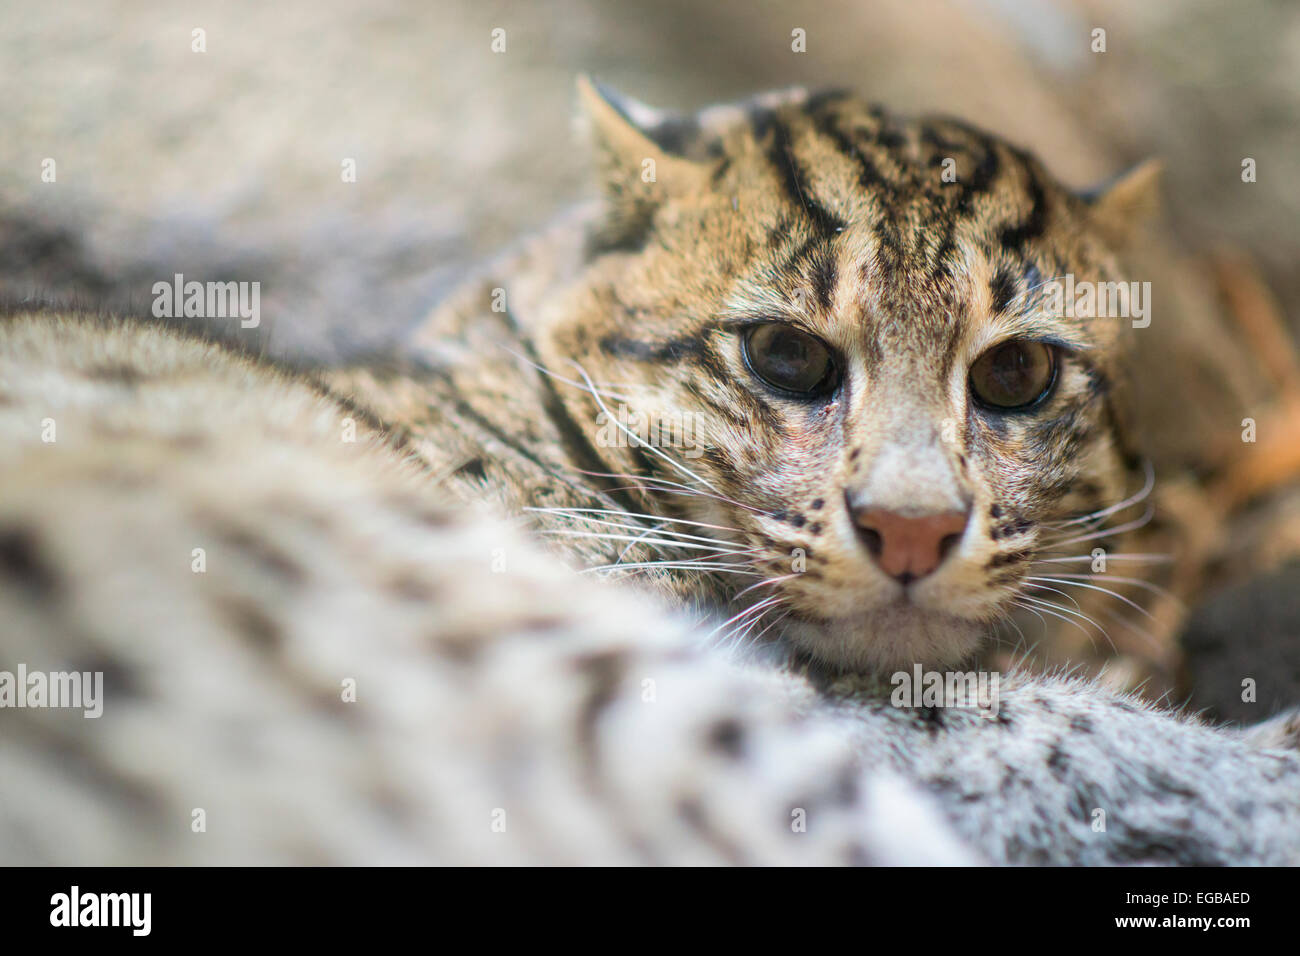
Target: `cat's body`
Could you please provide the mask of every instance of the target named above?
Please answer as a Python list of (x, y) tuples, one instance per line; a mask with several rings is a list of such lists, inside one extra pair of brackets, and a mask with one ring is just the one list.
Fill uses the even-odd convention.
[[(104, 671), (104, 716), (57, 710), (0, 709), (0, 857), (6, 862), (845, 862), (1300, 862), (1300, 756), (1285, 722), (1250, 736), (1199, 725), (1086, 683), (1016, 674), (1002, 679), (995, 711), (891, 704), (891, 666), (955, 664), (1017, 592), (1017, 575), (979, 573), (1029, 567), (1045, 526), (1116, 501), (1126, 480), (1099, 381), (1114, 351), (1114, 330), (1080, 323), (1053, 333), (1090, 358), (1061, 366), (1047, 426), (969, 419), (954, 450), (942, 422), (959, 411), (923, 360), (947, 370), (977, 288), (1008, 305), (1028, 302), (1030, 260), (1110, 275), (1109, 221), (1070, 199), (1023, 154), (959, 127), (904, 125), (838, 97), (741, 114), (713, 113), (692, 129), (656, 124), (656, 144), (591, 101), (608, 156), (651, 150), (663, 185), (618, 181), (610, 207), (560, 227), (446, 304), (414, 338), (401, 366), (331, 372), (329, 387), (160, 324), (17, 312), (0, 326), (0, 669)], [(701, 322), (723, 306), (753, 322), (754, 299), (787, 318), (801, 301), (834, 339), (850, 318), (877, 338), (840, 345), (842, 384), (862, 372), (889, 401), (838, 397), (813, 409), (735, 389), (746, 369)], [(950, 493), (975, 505), (950, 564), (888, 576), (888, 547), (856, 540), (851, 489), (886, 497), (902, 487), (935, 501)], [(698, 444), (652, 446), (610, 426), (620, 397), (650, 417), (707, 409)], [(948, 202), (922, 183), (922, 143), (953, 151), (968, 189)], [(645, 565), (651, 594), (574, 573), (612, 563)], [(758, 580), (784, 589), (785, 626), (739, 592)], [(808, 175), (802, 161), (857, 128), (871, 135)], [(745, 666), (717, 646), (719, 633), (768, 652)], [(753, 275), (808, 283), (811, 299), (759, 287)], [(913, 282), (913, 253), (945, 277)], [(782, 194), (782, 169), (805, 170)], [(891, 219), (879, 191), (900, 197)]]

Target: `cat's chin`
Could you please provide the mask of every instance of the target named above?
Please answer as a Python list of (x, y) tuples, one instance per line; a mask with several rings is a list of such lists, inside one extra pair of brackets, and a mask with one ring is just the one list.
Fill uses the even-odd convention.
[(971, 658), (983, 641), (987, 630), (984, 623), (910, 605), (899, 604), (825, 621), (795, 623), (784, 631), (784, 636), (790, 643), (822, 662), (835, 668), (858, 672), (889, 673), (902, 670), (909, 671), (918, 664), (927, 669), (952, 668)]

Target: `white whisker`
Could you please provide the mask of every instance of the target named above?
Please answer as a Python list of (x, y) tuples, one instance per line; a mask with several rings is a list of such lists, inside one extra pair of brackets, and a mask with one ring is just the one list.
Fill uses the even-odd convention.
[[(736, 547), (736, 542), (713, 538), (707, 536), (693, 535), (657, 526), (649, 528), (639, 524), (631, 524), (591, 518), (582, 518), (586, 523), (641, 532), (645, 534), (668, 535), (678, 540), (704, 542), (729, 548)], [(545, 534), (573, 533), (568, 529), (543, 529), (538, 533)]]
[(676, 470), (718, 494), (718, 489), (702, 477), (674, 460), (658, 448), (642, 439), (613, 415), (605, 404), (585, 370), (575, 361), (570, 358), (570, 362), (578, 372), (591, 390), (593, 397), (610, 422), (616, 425), (629, 439), (633, 440), (648, 451), (658, 456)]
[(694, 526), (741, 533), (740, 529), (720, 525), (663, 516), (611, 509), (542, 507), (524, 507), (523, 511), (577, 515), (597, 514), (635, 518)]
[(781, 598), (772, 596), (746, 608), (731, 617), (715, 628), (705, 636), (706, 641), (720, 631), (745, 618), (777, 603)]
[[(711, 494), (681, 483), (655, 476), (578, 471), (582, 474), (597, 477), (620, 478), (635, 482), (636, 484), (612, 490), (625, 490), (652, 491), (669, 494), (673, 493), (710, 498), (728, 503), (756, 514), (772, 517), (771, 513), (720, 494)], [(656, 487), (645, 488), (647, 481), (668, 486), (668, 488)]]
[(1106, 574), (1072, 574), (1062, 573), (1056, 575), (1039, 578), (1029, 578), (1029, 580), (1051, 580), (1060, 583), (1075, 583), (1081, 580), (1103, 579), (1120, 584), (1127, 584), (1176, 601), (1179, 600), (1165, 588), (1142, 579), (1124, 576), (1117, 576)]
[(747, 593), (761, 587), (772, 586), (793, 578), (797, 576), (798, 572), (767, 579), (750, 586), (739, 592), (731, 599), (733, 603)]
[(1144, 484), (1141, 490), (1128, 498), (1106, 508), (1072, 520), (1064, 522), (1062, 526), (1067, 526), (1095, 521), (1125, 509), (1146, 499), (1153, 489), (1155, 480), (1155, 472), (1152, 463), (1148, 460), (1143, 460), (1145, 476)]
[(1048, 541), (1043, 544), (1043, 550), (1052, 550), (1094, 539), (1113, 537), (1145, 526), (1154, 516), (1154, 507), (1149, 507), (1141, 518), (1110, 529), (1105, 529), (1068, 539)]
[(653, 569), (714, 571), (751, 576), (761, 576), (760, 572), (754, 571), (750, 565), (740, 564), (706, 564), (699, 561), (690, 562), (652, 561), (635, 563), (616, 563), (581, 569), (578, 573), (589, 573)]
[[(1095, 647), (1095, 638), (1081, 625), (1071, 617), (1078, 617), (1092, 625), (1107, 640), (1113, 651), (1117, 650), (1107, 631), (1089, 617), (1079, 612), (1073, 611), (1059, 605), (1027, 595), (1021, 595), (1021, 599), (1030, 602), (1042, 610), (1071, 624), (1083, 632)], [(1034, 587), (1042, 587), (1038, 585), (1030, 585)], [(1067, 618), (1063, 615), (1072, 615)]]
[[(1172, 555), (1165, 554), (1115, 553), (1108, 553), (1104, 556), (1108, 562), (1113, 560), (1144, 561), (1151, 563), (1170, 563), (1173, 559)], [(1033, 563), (1052, 563), (1089, 562), (1097, 560), (1095, 556), (1089, 554), (1072, 556), (1049, 558), (1035, 558)]]
[[(510, 354), (542, 373), (558, 381), (586, 391), (591, 391), (597, 387), (593, 385), (588, 386), (582, 383), (565, 377), (534, 362), (526, 356), (504, 345), (501, 347)], [(600, 393), (614, 400), (630, 405), (632, 401), (629, 397), (611, 391), (607, 389), (597, 389)], [(611, 386), (615, 388), (637, 388), (646, 386), (631, 384)]]
[(564, 529), (547, 529), (539, 533), (546, 536), (581, 537), (612, 541), (633, 542), (641, 541), (646, 544), (652, 545), (669, 546), (686, 550), (702, 550), (725, 554), (751, 553), (758, 549), (741, 549), (721, 548), (716, 545), (710, 545), (679, 541), (671, 539), (647, 539), (643, 540), (643, 536), (620, 535), (602, 532)]

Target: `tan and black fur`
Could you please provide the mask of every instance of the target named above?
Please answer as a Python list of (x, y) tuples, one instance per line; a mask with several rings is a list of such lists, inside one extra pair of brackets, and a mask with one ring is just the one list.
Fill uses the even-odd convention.
[[(785, 94), (688, 118), (667, 117), (583, 87), (606, 185), (604, 204), (580, 212), (467, 283), (391, 359), (318, 374), (291, 369), (169, 325), (23, 307), (0, 324), (0, 664), (104, 671), (108, 690), (102, 719), (54, 710), (0, 710), (0, 860), (17, 863), (480, 862), (521, 863), (1293, 863), (1300, 859), (1300, 767), (1292, 721), (1242, 736), (1061, 676), (1007, 675), (996, 717), (961, 708), (892, 706), (887, 669), (915, 662), (936, 668), (964, 658), (1029, 585), (1026, 569), (1080, 529), (1100, 528), (1130, 486), (1113, 412), (1119, 326), (1043, 316), (1035, 286), (1064, 271), (1101, 280), (1119, 275), (1115, 248), (1145, 193), (1146, 172), (1088, 200), (1059, 187), (1029, 155), (955, 122), (897, 120), (850, 97)], [(951, 562), (902, 605), (844, 527), (845, 492), (865, 488), (916, 502), (969, 497), (975, 517)], [(843, 391), (814, 408), (765, 395), (738, 360), (735, 326), (757, 317), (810, 326), (849, 360)], [(1060, 387), (1036, 415), (1001, 421), (972, 413), (963, 386), (971, 358), (998, 335), (1052, 335), (1069, 352)], [(697, 414), (705, 425), (703, 453), (602, 440), (600, 417), (614, 401), (648, 415)], [(737, 664), (711, 647), (717, 634), (770, 641), (777, 662)], [(575, 571), (648, 572), (659, 601), (617, 579), (601, 586)], [(952, 156), (959, 180), (942, 184), (933, 160)], [(767, 606), (742, 591), (756, 582), (778, 599)]]
[[(490, 276), (434, 315), (413, 339), (455, 392), (494, 430), (513, 431), (541, 403), (548, 432), (539, 442), (521, 435), (547, 476), (549, 506), (618, 511), (704, 525), (731, 550), (733, 570), (659, 576), (672, 591), (724, 603), (757, 580), (784, 579), (744, 600), (768, 599), (763, 625), (789, 612), (769, 636), (784, 633), (813, 658), (846, 669), (952, 664), (967, 658), (1016, 604), (1039, 607), (1025, 580), (1035, 559), (1087, 557), (1069, 533), (1140, 485), (1118, 434), (1114, 398), (1123, 320), (1053, 318), (1043, 307), (1045, 283), (1071, 272), (1078, 280), (1113, 281), (1123, 277), (1115, 255), (1154, 189), (1153, 167), (1143, 167), (1099, 196), (1084, 198), (1059, 185), (1031, 155), (963, 124), (945, 119), (903, 120), (845, 94), (786, 93), (684, 119), (663, 116), (581, 85), (598, 145), (606, 204), (541, 241), (525, 269)], [(971, 507), (973, 517), (954, 558), (900, 602), (900, 587), (876, 570), (848, 521), (845, 496), (862, 493), (910, 508)], [(738, 331), (755, 320), (789, 322), (836, 346), (849, 368), (834, 400), (809, 407), (772, 394), (743, 366)], [(1022, 335), (1060, 342), (1066, 356), (1052, 400), (1031, 415), (988, 415), (972, 407), (965, 381), (971, 362), (991, 344)], [(706, 446), (697, 458), (631, 440), (606, 448), (594, 438), (619, 403), (652, 420), (697, 420)], [(623, 553), (589, 547), (588, 565), (699, 559), (665, 545)], [(944, 159), (954, 160), (956, 182), (941, 178)], [(582, 472), (584, 491), (557, 490)]]

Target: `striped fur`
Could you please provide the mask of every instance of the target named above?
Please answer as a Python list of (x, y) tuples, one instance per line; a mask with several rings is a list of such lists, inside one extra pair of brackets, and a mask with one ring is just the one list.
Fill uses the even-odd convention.
[[(544, 306), (520, 318), (544, 367), (616, 391), (649, 420), (695, 420), (708, 447), (691, 461), (669, 446), (661, 456), (639, 446), (595, 448), (605, 471), (689, 484), (706, 495), (638, 493), (636, 511), (714, 524), (764, 578), (787, 577), (762, 594), (780, 597), (768, 613), (789, 612), (780, 630), (814, 658), (852, 670), (950, 664), (968, 656), (1023, 591), (1025, 577), (1054, 526), (1119, 501), (1130, 478), (1108, 406), (1121, 339), (1120, 320), (1056, 318), (1045, 309), (1045, 281), (1071, 272), (1078, 281), (1122, 278), (1112, 238), (1123, 232), (1121, 203), (1081, 198), (1059, 184), (1027, 152), (952, 119), (902, 119), (849, 95), (786, 93), (681, 121), (585, 88), (606, 188), (606, 206), (590, 225), (586, 257)], [(843, 501), (867, 482), (904, 502), (955, 496), (973, 503), (973, 518), (954, 556), (901, 602), (899, 586), (879, 571), (856, 539)], [(809, 404), (774, 393), (745, 369), (739, 330), (759, 320), (790, 323), (828, 342), (845, 362), (844, 384), (828, 401)], [(1065, 355), (1053, 397), (1029, 414), (989, 414), (971, 404), (965, 378), (973, 360), (994, 343), (1020, 335), (1058, 342)], [(567, 418), (591, 434), (603, 408), (591, 390), (560, 388)], [(697, 586), (729, 600), (750, 580), (700, 573)], [(957, 179), (943, 181), (946, 160)]]

